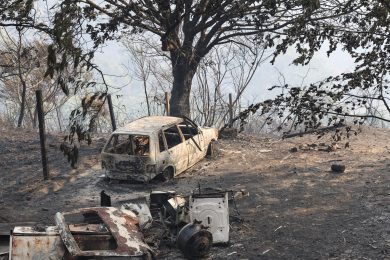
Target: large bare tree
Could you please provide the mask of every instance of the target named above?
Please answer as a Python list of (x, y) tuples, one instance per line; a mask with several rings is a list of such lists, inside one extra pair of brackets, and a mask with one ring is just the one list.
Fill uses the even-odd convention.
[(232, 104), (234, 112), (238, 114), (241, 103), (241, 99), (244, 93), (261, 63), (265, 62), (272, 55), (272, 51), (265, 56), (265, 48), (260, 46), (250, 49), (246, 48), (242, 48), (239, 42), (235, 42), (214, 48), (202, 61), (197, 71), (194, 83), (193, 92), (192, 105), (193, 109), (191, 117), (202, 125), (213, 126), (219, 126), (228, 121), (229, 106), (228, 99), (228, 93), (232, 94)]
[(25, 119), (25, 113), (29, 116), (31, 126), (35, 127), (36, 123), (35, 96), (35, 90), (42, 89), (44, 96), (44, 109), (46, 114), (62, 105), (67, 99), (60, 87), (49, 78), (45, 77), (47, 57), (47, 49), (48, 45), (38, 40), (30, 39), (26, 30), (20, 27), (16, 30), (4, 29), (0, 30), (0, 81), (1, 99), (18, 105), (19, 109), (19, 113), (16, 126), (21, 127)]
[[(52, 28), (48, 31), (56, 44), (49, 48), (49, 68), (46, 75), (53, 76), (54, 72), (59, 72), (71, 62), (77, 67), (81, 65), (88, 68), (97, 68), (91, 62), (95, 53), (109, 40), (116, 40), (125, 35), (153, 34), (161, 39), (161, 50), (165, 51), (170, 58), (173, 80), (171, 98), (171, 111), (173, 115), (190, 115), (190, 96), (193, 77), (202, 59), (216, 46), (238, 41), (238, 38), (247, 37), (251, 42), (263, 44), (268, 47), (273, 47), (276, 56), (285, 52), (290, 46), (294, 46), (300, 55), (293, 63), (300, 64), (307, 64), (313, 56), (321, 47), (325, 41), (330, 44), (329, 54), (341, 45), (356, 58), (356, 62), (360, 63), (355, 73), (342, 75), (342, 82), (337, 84), (348, 89), (351, 85), (354, 89), (360, 84), (365, 87), (374, 85), (383, 86), (376, 75), (387, 75), (388, 46), (387, 42), (389, 27), (389, 7), (386, 1), (350, 0), (309, 1), (297, 0), (162, 0), (155, 1), (145, 0), (100, 0), (78, 0), (66, 1), (62, 0), (57, 2), (53, 8)], [(0, 3), (0, 10), (4, 11), (3, 25), (11, 26), (13, 21), (22, 26), (33, 26), (45, 30), (41, 24), (31, 24), (33, 14), (30, 0)], [(304, 110), (318, 114), (318, 107), (310, 106)], [(328, 92), (335, 97), (335, 91)], [(368, 51), (359, 53), (362, 48)], [(292, 95), (297, 90), (293, 88)], [(248, 47), (243, 43), (242, 48)], [(59, 84), (65, 82), (60, 79)]]
[[(284, 34), (287, 29), (294, 27), (298, 24), (303, 24), (325, 18), (329, 15), (334, 15), (331, 9), (341, 5), (339, 1), (327, 1), (327, 4), (320, 8), (319, 1), (306, 1), (288, 0), (284, 1), (270, 0), (163, 0), (156, 1), (144, 0), (125, 1), (121, 0), (107, 0), (103, 1), (85, 0), (76, 0), (72, 1), (62, 1), (58, 4), (59, 9), (55, 17), (53, 29), (61, 46), (60, 51), (67, 48), (65, 38), (69, 36), (88, 34), (94, 42), (94, 47), (98, 48), (106, 41), (128, 34), (152, 33), (160, 38), (162, 50), (167, 52), (170, 58), (173, 81), (170, 104), (172, 115), (190, 115), (190, 97), (192, 81), (201, 60), (216, 46), (236, 41), (240, 37), (245, 36), (249, 41), (262, 43), (266, 42), (267, 47), (275, 44), (274, 40)], [(80, 53), (76, 53), (76, 57), (80, 57)], [(243, 48), (247, 47), (242, 43)]]

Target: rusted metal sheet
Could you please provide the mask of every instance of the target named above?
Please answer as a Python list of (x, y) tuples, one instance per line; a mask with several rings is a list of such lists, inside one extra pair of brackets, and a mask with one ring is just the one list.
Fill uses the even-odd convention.
[(132, 200), (127, 202), (120, 207), (121, 211), (125, 213), (128, 211), (134, 212), (137, 216), (139, 223), (139, 227), (143, 230), (150, 228), (152, 224), (153, 220), (147, 200), (145, 197), (134, 199)]
[(100, 224), (88, 224), (82, 223), (84, 224), (70, 224), (68, 225), (70, 230), (73, 233), (71, 234), (84, 235), (91, 235), (89, 234), (98, 235), (110, 235), (110, 233), (108, 229), (104, 225)]
[(56, 227), (46, 227), (43, 229), (37, 229), (33, 227), (15, 227), (13, 231), (11, 242), (10, 251), (10, 260), (24, 260), (47, 259), (63, 259), (65, 251), (62, 241), (59, 235)]
[[(124, 212), (116, 208), (110, 207), (103, 207), (99, 208), (87, 208), (65, 213), (57, 213), (55, 219), (62, 241), (69, 253), (73, 257), (115, 257), (119, 256), (126, 257), (130, 257), (147, 256), (152, 254), (152, 251), (149, 247), (143, 240), (143, 236), (138, 227), (138, 220), (136, 216), (133, 212), (129, 211)], [(103, 233), (100, 237), (94, 236), (93, 241), (88, 241), (87, 237), (81, 238), (72, 234), (70, 227), (65, 221), (65, 216), (76, 215), (76, 214), (89, 215), (96, 214), (102, 221), (109, 232), (110, 236), (105, 235), (104, 234), (104, 230), (101, 230)], [(97, 243), (103, 246), (98, 248), (93, 245)]]

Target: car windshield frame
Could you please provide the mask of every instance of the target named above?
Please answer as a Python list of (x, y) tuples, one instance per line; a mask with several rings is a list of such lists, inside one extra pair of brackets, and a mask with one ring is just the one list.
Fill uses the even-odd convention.
[[(115, 133), (111, 135), (110, 139), (105, 146), (103, 152), (111, 154), (125, 155), (134, 156), (139, 156), (146, 157), (150, 156), (151, 150), (150, 142), (151, 138), (150, 136), (145, 134), (125, 133)], [(119, 138), (122, 137), (122, 139)]]

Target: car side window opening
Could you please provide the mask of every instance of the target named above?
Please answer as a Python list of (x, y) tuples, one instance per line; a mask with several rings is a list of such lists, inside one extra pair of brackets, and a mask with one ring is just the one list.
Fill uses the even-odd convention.
[(181, 143), (182, 143), (182, 139), (179, 130), (176, 125), (164, 130), (164, 135), (167, 143), (168, 149), (169, 149)]
[(179, 127), (184, 136), (185, 140), (187, 140), (196, 135), (199, 134), (198, 128), (197, 127), (193, 125), (188, 122), (184, 122), (180, 124)]
[(163, 138), (163, 133), (161, 132), (159, 132), (158, 136), (159, 144), (159, 148), (160, 152), (162, 152), (166, 150), (165, 144)]
[(104, 151), (108, 153), (119, 154), (137, 155), (142, 156), (149, 155), (149, 136), (138, 135), (120, 134), (114, 134), (111, 138)]

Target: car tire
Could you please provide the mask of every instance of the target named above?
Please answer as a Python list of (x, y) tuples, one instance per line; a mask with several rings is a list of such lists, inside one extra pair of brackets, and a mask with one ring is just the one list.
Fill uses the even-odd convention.
[(217, 157), (218, 153), (217, 145), (217, 141), (213, 140), (209, 143), (209, 144), (206, 155), (207, 157), (212, 159)]
[(168, 167), (164, 169), (161, 174), (161, 180), (164, 181), (168, 181), (174, 178), (174, 169), (172, 167)]

